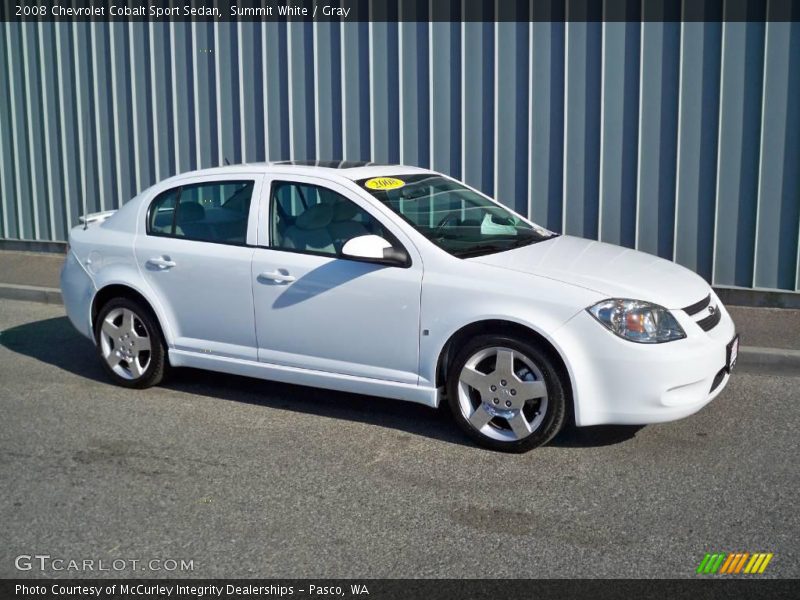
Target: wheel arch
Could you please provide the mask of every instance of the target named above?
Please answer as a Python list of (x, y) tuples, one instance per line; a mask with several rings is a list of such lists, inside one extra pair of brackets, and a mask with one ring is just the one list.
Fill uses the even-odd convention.
[(92, 299), (90, 309), (90, 320), (93, 336), (95, 329), (97, 317), (103, 306), (113, 299), (121, 297), (135, 301), (141, 305), (150, 312), (159, 330), (162, 337), (169, 347), (172, 345), (169, 337), (169, 333), (164, 326), (163, 321), (155, 307), (153, 302), (150, 301), (143, 292), (128, 283), (114, 282), (110, 282), (97, 289)]
[(463, 326), (452, 334), (445, 343), (438, 355), (436, 370), (436, 387), (441, 388), (445, 386), (446, 377), (451, 361), (455, 358), (458, 348), (470, 338), (483, 334), (506, 335), (531, 340), (553, 360), (565, 386), (570, 420), (574, 415), (574, 384), (571, 369), (561, 352), (551, 340), (540, 332), (529, 326), (518, 322), (501, 319), (483, 319)]

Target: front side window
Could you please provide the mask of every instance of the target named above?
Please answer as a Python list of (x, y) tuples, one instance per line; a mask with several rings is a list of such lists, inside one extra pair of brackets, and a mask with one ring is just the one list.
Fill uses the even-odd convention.
[(281, 249), (306, 252), (340, 257), (344, 243), (356, 237), (372, 234), (379, 235), (387, 239), (391, 239), (379, 222), (356, 204), (343, 196), (327, 188), (313, 185), (289, 182), (275, 182), (272, 188), (270, 219), (271, 227), (271, 247)]
[(365, 179), (357, 183), (435, 244), (455, 256), (466, 257), (493, 253), (531, 244), (551, 238), (556, 234), (528, 223), (513, 213), (457, 182), (432, 173), (417, 174)]
[(163, 193), (154, 200), (150, 207), (148, 218), (148, 233), (152, 235), (160, 235), (199, 241), (234, 244), (245, 244), (249, 211), (254, 185), (254, 181), (225, 181), (187, 185)]

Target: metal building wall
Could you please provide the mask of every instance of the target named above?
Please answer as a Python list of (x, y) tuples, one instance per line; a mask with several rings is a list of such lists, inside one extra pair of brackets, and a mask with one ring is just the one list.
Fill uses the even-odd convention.
[(428, 166), (463, 179), (554, 230), (634, 247), (678, 261), (717, 285), (800, 291), (800, 22), (646, 23), (195, 23), (7, 23), (0, 25), (0, 239), (62, 240), (81, 213), (115, 208), (147, 186), (174, 173), (218, 164), (293, 158), (366, 159)]

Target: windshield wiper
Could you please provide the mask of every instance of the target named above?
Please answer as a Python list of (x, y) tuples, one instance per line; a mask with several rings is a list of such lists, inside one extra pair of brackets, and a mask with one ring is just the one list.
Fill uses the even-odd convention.
[(508, 247), (507, 249), (517, 248), (526, 246), (543, 241), (550, 238), (549, 237), (539, 236), (518, 240)]
[(460, 251), (452, 251), (453, 255), (460, 258), (466, 258), (499, 252), (522, 247), (550, 239), (556, 235), (546, 237), (542, 236), (532, 237), (524, 239), (518, 239), (509, 244), (482, 244), (470, 247)]
[(512, 247), (504, 244), (479, 244), (481, 245), (472, 246), (461, 251), (453, 251), (454, 256), (461, 258), (465, 258), (498, 252), (506, 250)]

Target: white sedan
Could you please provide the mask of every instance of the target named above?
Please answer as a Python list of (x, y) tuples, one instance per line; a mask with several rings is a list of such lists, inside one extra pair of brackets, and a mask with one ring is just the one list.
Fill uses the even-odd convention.
[(365, 163), (296, 161), (221, 167), (177, 175), (142, 192), (116, 212), (89, 215), (70, 234), (70, 247), (60, 280), (65, 306), (73, 326), (93, 341), (107, 373), (119, 385), (139, 389), (159, 383), (168, 367), (191, 367), (416, 402), (435, 407), (446, 401), (460, 427), (479, 444), (498, 450), (523, 451), (548, 442), (570, 418), (578, 425), (654, 423), (682, 418), (699, 410), (724, 389), (739, 349), (733, 321), (706, 281), (670, 261), (628, 249), (550, 232), (468, 186), (442, 174), (413, 167), (372, 165)]

